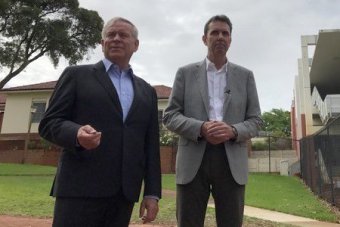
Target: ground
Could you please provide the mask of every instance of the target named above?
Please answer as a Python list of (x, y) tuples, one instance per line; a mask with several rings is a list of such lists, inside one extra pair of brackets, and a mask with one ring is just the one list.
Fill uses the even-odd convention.
[[(51, 227), (52, 223), (52, 219), (43, 219), (27, 217), (16, 217), (10, 216), (0, 215), (0, 226), (3, 227)], [(156, 225), (146, 225), (132, 224), (128, 226), (131, 227), (160, 227)]]
[(52, 221), (52, 219), (42, 219), (25, 217), (21, 217), (3, 216), (1, 214), (0, 219), (0, 226), (3, 227), (51, 227)]

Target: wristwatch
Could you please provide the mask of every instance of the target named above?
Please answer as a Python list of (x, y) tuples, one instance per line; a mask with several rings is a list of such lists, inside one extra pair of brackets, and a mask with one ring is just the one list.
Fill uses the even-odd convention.
[(232, 128), (232, 130), (234, 134), (234, 138), (232, 139), (237, 139), (238, 135), (238, 133), (237, 129), (233, 126), (231, 126)]

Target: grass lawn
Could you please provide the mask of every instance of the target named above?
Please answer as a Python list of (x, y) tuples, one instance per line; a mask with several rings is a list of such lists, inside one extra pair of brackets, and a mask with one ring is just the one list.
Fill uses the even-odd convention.
[[(55, 171), (55, 167), (28, 165), (0, 164), (0, 214), (33, 216), (42, 217), (51, 217), (53, 212), (54, 199), (49, 196), (50, 189), (53, 179)], [(298, 178), (294, 177), (286, 177), (277, 175), (261, 174), (251, 174), (249, 180), (246, 191), (246, 204), (252, 206), (264, 208), (316, 219), (324, 221), (335, 222), (337, 218), (336, 214), (323, 202), (322, 202), (310, 192)], [(157, 223), (170, 224), (175, 224), (175, 200), (174, 195), (166, 195), (166, 193), (160, 201), (160, 212), (157, 218)], [(163, 175), (163, 189), (175, 191), (175, 178), (173, 174), (168, 175)], [(269, 224), (265, 225), (259, 224), (263, 220), (258, 220), (251, 218), (246, 218), (245, 222), (252, 226), (287, 226), (277, 224), (273, 225)], [(206, 226), (214, 226), (214, 210), (209, 208), (207, 214), (207, 222)], [(139, 205), (135, 205), (132, 222), (138, 222), (138, 213)], [(258, 223), (254, 225), (248, 223)]]
[(50, 217), (53, 212), (54, 199), (48, 195), (49, 193), (53, 179), (53, 176), (0, 176), (0, 214), (19, 215), (27, 216)]
[(49, 217), (53, 214), (54, 199), (48, 195), (52, 184), (56, 168), (49, 166), (10, 164), (0, 163), (0, 214), (19, 215), (28, 216)]
[(24, 165), (20, 164), (16, 164), (0, 163), (0, 176), (14, 176), (18, 175), (22, 176), (39, 175), (41, 176), (46, 175), (54, 176), (54, 175), (56, 171), (56, 167), (50, 166), (35, 165), (25, 164)]
[(273, 210), (304, 217), (325, 221), (334, 222), (339, 218), (331, 210), (330, 206), (313, 194), (302, 182), (299, 178), (276, 175), (264, 174), (250, 174), (249, 182), (246, 188), (246, 205)]

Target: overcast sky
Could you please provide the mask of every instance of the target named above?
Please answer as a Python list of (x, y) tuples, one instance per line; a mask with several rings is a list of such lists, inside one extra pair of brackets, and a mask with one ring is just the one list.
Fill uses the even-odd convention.
[[(78, 0), (81, 7), (97, 11), (105, 22), (114, 16), (122, 16), (132, 21), (139, 30), (140, 48), (132, 58), (131, 63), (135, 73), (153, 85), (163, 84), (171, 87), (178, 67), (189, 63), (203, 60), (206, 56), (207, 51), (201, 39), (205, 22), (212, 16), (218, 14), (225, 14), (231, 19), (233, 26), (231, 46), (227, 55), (230, 61), (252, 70), (255, 76), (262, 111), (269, 111), (273, 108), (279, 108), (290, 110), (293, 94), (294, 78), (298, 73), (297, 60), (301, 55), (301, 35), (316, 35), (321, 29), (340, 29), (340, 1), (334, 0), (237, 0), (189, 0), (102, 0), (98, 1), (90, 0)], [(63, 59), (56, 69), (46, 57), (33, 63), (22, 73), (8, 83), (7, 87), (57, 80), (67, 63)], [(102, 59), (101, 47), (91, 51), (83, 63), (94, 63)]]

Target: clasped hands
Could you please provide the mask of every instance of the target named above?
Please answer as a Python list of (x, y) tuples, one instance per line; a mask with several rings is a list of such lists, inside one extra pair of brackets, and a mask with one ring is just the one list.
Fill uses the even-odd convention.
[(235, 136), (231, 126), (224, 122), (220, 121), (207, 121), (202, 124), (201, 129), (201, 134), (209, 143), (214, 144), (214, 145), (219, 144), (234, 138)]

